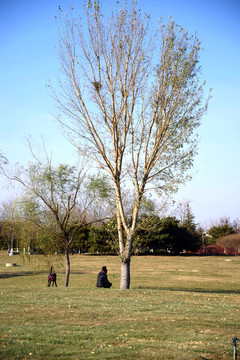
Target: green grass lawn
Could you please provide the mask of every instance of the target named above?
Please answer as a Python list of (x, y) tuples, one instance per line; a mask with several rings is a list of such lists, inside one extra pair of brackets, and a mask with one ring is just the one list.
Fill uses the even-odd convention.
[[(131, 264), (131, 290), (119, 290), (120, 276), (120, 261), (118, 257), (77, 255), (71, 257), (70, 287), (64, 289), (64, 258), (60, 257), (45, 258), (44, 256), (32, 256), (30, 261), (20, 256), (9, 257), (1, 253), (0, 258), (0, 359), (138, 359), (209, 360), (233, 358), (233, 347), (232, 340), (234, 336), (240, 337), (240, 257), (133, 257)], [(96, 289), (97, 274), (103, 264), (107, 266), (109, 279), (113, 284), (112, 289)], [(47, 277), (50, 265), (54, 265), (57, 275), (58, 288), (47, 288)], [(5, 266), (7, 262), (15, 262), (19, 266), (9, 268)]]

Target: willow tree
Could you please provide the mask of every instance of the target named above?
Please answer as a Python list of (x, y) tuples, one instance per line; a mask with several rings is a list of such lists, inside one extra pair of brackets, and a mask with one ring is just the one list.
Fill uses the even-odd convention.
[[(21, 215), (24, 220), (34, 224), (57, 240), (57, 242), (64, 247), (65, 253), (65, 287), (68, 287), (70, 275), (70, 262), (69, 251), (72, 244), (81, 230), (88, 225), (98, 221), (102, 221), (101, 217), (104, 211), (108, 211), (104, 201), (109, 197), (110, 190), (104, 177), (95, 178), (95, 176), (88, 176), (83, 164), (79, 168), (77, 167), (64, 164), (54, 165), (51, 158), (46, 154), (45, 158), (41, 159), (32, 152), (34, 157), (34, 161), (28, 164), (27, 168), (17, 166), (12, 171), (3, 166), (0, 172), (11, 181), (16, 182), (22, 186), (25, 191), (19, 204)], [(97, 216), (93, 210), (98, 210)], [(98, 204), (101, 199), (101, 205)]]
[[(118, 226), (119, 253), (121, 260), (121, 275), (120, 288), (125, 289), (130, 287), (130, 259), (140, 206), (144, 195), (148, 191), (158, 191), (162, 193), (175, 189), (180, 182), (184, 181), (187, 171), (191, 167), (197, 144), (197, 129), (208, 102), (203, 93), (204, 83), (201, 79), (201, 70), (199, 64), (200, 42), (196, 35), (190, 36), (186, 30), (178, 26), (170, 19), (166, 25), (160, 21), (158, 28), (153, 31), (150, 17), (142, 13), (136, 1), (116, 2), (106, 16), (99, 1), (88, 1), (83, 4), (83, 17), (75, 18), (74, 9), (64, 16), (60, 10), (59, 31), (60, 35), (59, 48), (59, 57), (61, 65), (60, 88), (52, 90), (59, 110), (58, 122), (64, 127), (72, 141), (80, 150), (108, 173), (113, 182), (115, 190), (116, 214)], [(123, 198), (125, 192), (134, 194), (130, 217), (126, 213)]]

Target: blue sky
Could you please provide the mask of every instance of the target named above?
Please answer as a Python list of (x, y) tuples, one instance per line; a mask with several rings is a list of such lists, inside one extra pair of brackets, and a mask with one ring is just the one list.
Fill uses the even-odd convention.
[[(226, 216), (233, 220), (240, 217), (240, 168), (239, 164), (240, 104), (240, 0), (147, 0), (140, 0), (140, 7), (152, 16), (154, 22), (161, 16), (166, 22), (171, 15), (177, 24), (185, 27), (191, 33), (197, 32), (203, 47), (201, 62), (204, 77), (208, 88), (213, 88), (213, 97), (210, 102), (209, 110), (202, 120), (200, 135), (199, 153), (195, 160), (193, 180), (181, 187), (176, 197), (176, 201), (190, 201), (195, 220), (204, 226), (213, 223)], [(0, 35), (1, 45), (0, 68), (0, 149), (12, 163), (18, 162), (26, 164), (30, 156), (26, 146), (26, 138), (31, 135), (35, 143), (40, 143), (40, 136), (44, 137), (49, 149), (53, 151), (55, 161), (68, 162), (75, 156), (75, 150), (63, 137), (52, 115), (55, 110), (55, 105), (45, 86), (49, 78), (54, 82), (57, 78), (59, 65), (57, 54), (58, 35), (54, 17), (58, 11), (58, 4), (64, 9), (70, 4), (74, 5), (80, 1), (32, 0), (0, 0)], [(4, 180), (0, 178), (0, 202), (12, 196), (4, 187)], [(110, 1), (103, 0), (106, 6)]]

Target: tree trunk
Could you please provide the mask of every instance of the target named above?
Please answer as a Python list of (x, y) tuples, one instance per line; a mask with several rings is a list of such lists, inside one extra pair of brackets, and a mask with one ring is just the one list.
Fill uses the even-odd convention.
[(68, 287), (69, 282), (70, 270), (70, 263), (69, 254), (69, 250), (68, 246), (66, 246), (65, 253), (66, 264), (65, 279), (65, 287)]
[(120, 289), (129, 289), (130, 287), (130, 262), (131, 258), (129, 257), (128, 259), (124, 261), (122, 259), (121, 266), (121, 276), (120, 285)]

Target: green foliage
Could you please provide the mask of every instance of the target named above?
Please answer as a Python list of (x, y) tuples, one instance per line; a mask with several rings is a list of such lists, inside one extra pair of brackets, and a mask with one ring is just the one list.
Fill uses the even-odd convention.
[(65, 245), (63, 240), (56, 235), (51, 232), (45, 231), (47, 230), (43, 230), (39, 232), (38, 239), (38, 248), (37, 252), (38, 254), (51, 255), (56, 253), (59, 254), (63, 254), (65, 250)]
[(110, 221), (102, 224), (98, 227), (94, 227), (92, 226), (90, 230), (88, 243), (89, 251), (90, 253), (99, 254), (111, 254), (116, 253), (117, 234), (116, 227), (116, 223), (115, 219)]
[(154, 213), (156, 209), (156, 205), (155, 201), (150, 198), (147, 198), (146, 195), (144, 195), (141, 202), (140, 209), (139, 213), (142, 214), (152, 214)]
[(202, 243), (202, 235), (201, 231), (198, 230), (194, 221), (195, 218), (192, 212), (189, 201), (185, 204), (182, 204), (183, 206), (182, 221), (180, 221), (180, 224), (183, 229), (185, 229), (186, 234), (185, 238), (186, 244), (185, 250), (189, 251), (193, 251), (193, 252), (199, 249)]
[(19, 242), (20, 236), (21, 222), (19, 217), (18, 208), (18, 204), (16, 200), (14, 200), (2, 204), (1, 215), (1, 235), (4, 240), (5, 245), (7, 242), (7, 246), (8, 250), (16, 248)]
[(109, 181), (106, 176), (103, 176), (99, 174), (89, 177), (88, 183), (86, 187), (87, 191), (102, 200), (111, 200), (113, 196), (113, 189), (110, 184)]
[(4, 225), (3, 221), (0, 221), (0, 250), (7, 250), (8, 248), (8, 238), (4, 235), (3, 228), (3, 223)]
[[(81, 188), (82, 204), (87, 196), (84, 192), (85, 178), (82, 170), (78, 171), (76, 167), (63, 164), (53, 166), (49, 158), (45, 163), (41, 161), (37, 161), (29, 165), (29, 167), (26, 171), (26, 180), (21, 182), (26, 188), (25, 196), (21, 199), (20, 206), (21, 214), (22, 218), (26, 219), (39, 226), (45, 233), (43, 237), (45, 250), (53, 248), (56, 241), (60, 242), (61, 249), (63, 242), (67, 248), (74, 239), (83, 218), (81, 218), (81, 211), (83, 211), (79, 206), (80, 187)], [(46, 241), (47, 237), (53, 243), (46, 247)], [(51, 234), (51, 237), (46, 236), (46, 233)]]
[(161, 252), (165, 253), (169, 252), (173, 254), (177, 254), (183, 250), (192, 251), (196, 250), (200, 245), (200, 238), (196, 232), (194, 232), (186, 226), (180, 226), (180, 221), (173, 217), (168, 217), (160, 219), (158, 216), (155, 215), (151, 216), (142, 216), (139, 222), (136, 238), (136, 251), (140, 253), (150, 253), (151, 251), (156, 254)]
[(78, 171), (77, 171), (76, 167), (63, 164), (59, 164), (58, 166), (54, 167), (51, 163), (47, 164), (43, 164), (39, 162), (34, 163), (30, 163), (27, 171), (31, 186), (31, 187), (41, 198), (45, 200), (46, 203), (51, 204), (58, 203), (58, 206), (64, 206), (68, 200), (69, 194), (74, 194), (78, 191), (80, 184)]
[(234, 227), (229, 224), (222, 224), (215, 226), (211, 227), (208, 231), (208, 235), (210, 235), (210, 237), (208, 237), (207, 244), (215, 244), (217, 239), (227, 235), (234, 234), (235, 232), (233, 228)]
[[(85, 227), (84, 223), (83, 226), (79, 230), (72, 243), (70, 247), (70, 251), (74, 253), (83, 253), (81, 252), (86, 253), (89, 251), (90, 243), (90, 232), (91, 226), (87, 225)], [(73, 225), (72, 226), (72, 231), (74, 231), (75, 226), (77, 226), (77, 224)]]
[[(136, 242), (133, 251), (139, 254), (145, 254), (152, 253), (157, 254), (170, 252), (175, 255), (183, 250), (195, 251), (200, 245), (200, 237), (197, 232), (194, 232), (186, 226), (181, 226), (180, 221), (173, 217), (161, 218), (155, 215), (148, 215), (144, 214), (140, 219), (138, 227), (135, 236)], [(99, 254), (118, 254), (118, 239), (117, 220), (114, 218), (99, 225), (88, 225), (83, 223), (70, 245), (69, 252), (75, 252)], [(45, 224), (43, 228), (40, 227), (33, 222), (26, 218), (22, 218), (18, 223), (14, 225), (15, 233), (14, 238), (18, 240), (19, 249), (23, 252), (23, 248), (45, 254), (64, 253), (65, 249), (65, 243), (63, 235), (56, 231), (54, 223)], [(67, 228), (69, 239), (78, 227), (78, 223), (73, 222), (68, 224)], [(10, 228), (6, 227), (6, 233), (11, 235)], [(32, 207), (30, 202), (29, 208), (35, 210), (34, 206)], [(5, 240), (5, 245), (9, 242)], [(4, 235), (3, 226), (2, 235)], [(128, 220), (129, 225), (130, 227), (130, 220)]]

